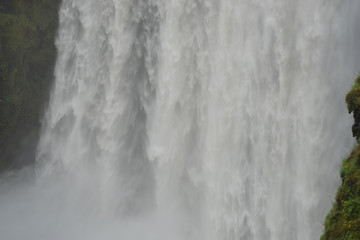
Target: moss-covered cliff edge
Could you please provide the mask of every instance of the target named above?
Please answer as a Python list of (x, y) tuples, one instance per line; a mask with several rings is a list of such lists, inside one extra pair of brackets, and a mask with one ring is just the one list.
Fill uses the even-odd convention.
[[(325, 220), (324, 227), (324, 233), (320, 240), (356, 240), (360, 239), (360, 144), (357, 144), (354, 148), (349, 156), (343, 161), (340, 173), (342, 181), (342, 183), (338, 190), (333, 206)], [(353, 113), (354, 119), (354, 123), (352, 129), (353, 135), (357, 140), (360, 143), (360, 74), (355, 80), (354, 85), (349, 93), (347, 94), (346, 99), (349, 113)]]
[(60, 0), (0, 0), (0, 171), (6, 168), (19, 166), (33, 161), (35, 149), (37, 142), (40, 125), (40, 120), (41, 112), (48, 99), (49, 91), (53, 77), (53, 69), (56, 56), (56, 49), (54, 45), (54, 41), (58, 24), (58, 9)]

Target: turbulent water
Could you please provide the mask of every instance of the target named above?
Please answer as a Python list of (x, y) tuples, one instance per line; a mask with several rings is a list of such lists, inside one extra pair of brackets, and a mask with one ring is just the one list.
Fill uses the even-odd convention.
[(40, 142), (38, 148), (35, 181), (25, 170), (1, 181), (0, 208), (0, 239), (38, 239), (207, 240), (301, 240), (320, 239), (324, 218), (330, 207), (339, 181), (338, 172), (341, 160), (352, 148), (351, 117), (347, 114), (344, 98), (360, 65), (360, 2), (346, 0), (100, 0), (63, 0), (60, 10), (60, 25), (57, 42), (58, 56), (55, 72), (55, 82), (49, 106), (44, 118)]

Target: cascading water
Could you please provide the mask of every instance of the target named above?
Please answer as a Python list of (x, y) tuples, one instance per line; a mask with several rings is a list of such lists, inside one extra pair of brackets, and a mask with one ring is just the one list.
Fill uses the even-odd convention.
[(55, 83), (48, 110), (45, 116), (37, 155), (36, 182), (24, 184), (3, 185), (0, 200), (0, 232), (8, 239), (118, 239), (131, 240), (144, 239), (191, 240), (296, 240), (319, 239), (322, 231), (322, 222), (331, 205), (339, 181), (338, 170), (341, 160), (351, 149), (351, 117), (347, 115), (344, 97), (360, 64), (360, 28), (360, 2), (347, 0), (234, 0), (230, 1), (208, 0), (63, 0), (60, 10), (60, 28), (57, 42), (58, 56), (55, 72)]

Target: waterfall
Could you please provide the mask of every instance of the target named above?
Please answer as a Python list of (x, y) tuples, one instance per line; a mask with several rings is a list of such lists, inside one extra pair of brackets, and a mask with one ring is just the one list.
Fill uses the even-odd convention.
[(330, 207), (340, 180), (338, 174), (341, 161), (349, 152), (353, 143), (351, 132), (352, 118), (347, 113), (344, 98), (360, 65), (360, 2), (347, 0), (232, 0), (228, 1), (210, 0), (63, 0), (60, 9), (60, 25), (56, 44), (58, 51), (54, 84), (49, 105), (44, 117), (40, 141), (38, 145), (35, 182), (15, 184), (21, 190), (13, 191), (7, 189), (0, 199), (0, 230), (10, 239), (70, 239), (179, 240), (295, 240), (318, 239), (322, 232), (322, 223)]

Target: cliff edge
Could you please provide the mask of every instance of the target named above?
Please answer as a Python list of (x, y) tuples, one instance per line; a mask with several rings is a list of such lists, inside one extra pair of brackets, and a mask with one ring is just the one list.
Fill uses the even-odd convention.
[[(343, 161), (340, 173), (342, 181), (342, 183), (338, 190), (335, 201), (332, 208), (326, 218), (324, 224), (324, 233), (321, 238), (321, 240), (356, 240), (360, 239), (360, 145), (354, 146), (354, 148), (349, 156)], [(354, 118), (354, 122), (352, 129), (353, 136), (357, 139), (358, 143), (360, 142), (360, 74), (355, 80), (354, 85), (346, 97), (347, 106), (350, 113), (353, 113)]]

